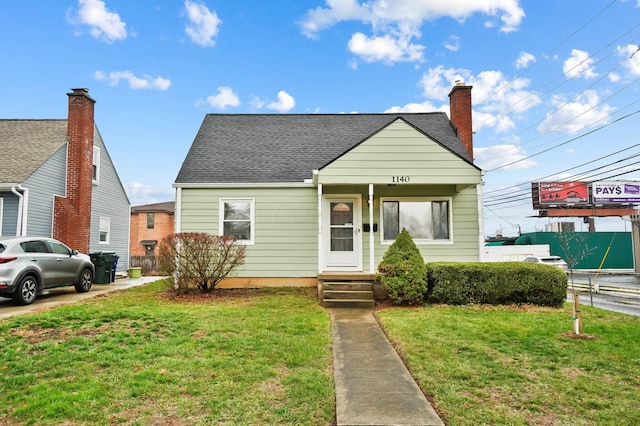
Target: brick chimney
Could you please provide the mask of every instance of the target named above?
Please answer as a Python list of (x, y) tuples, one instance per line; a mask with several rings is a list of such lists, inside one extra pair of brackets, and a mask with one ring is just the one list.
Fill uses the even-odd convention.
[(94, 112), (95, 100), (90, 97), (87, 89), (72, 89), (72, 93), (68, 93), (68, 116), (67, 137), (68, 141), (67, 160), (66, 197), (56, 197), (55, 201), (54, 216), (53, 237), (73, 248), (85, 253), (89, 252), (91, 233), (91, 211), (93, 168)]
[(465, 82), (456, 81), (455, 85), (451, 90), (449, 94), (450, 102), (450, 119), (457, 131), (458, 136), (462, 142), (471, 159), (473, 160), (473, 138), (472, 115), (472, 111), (471, 94), (472, 86), (465, 85)]

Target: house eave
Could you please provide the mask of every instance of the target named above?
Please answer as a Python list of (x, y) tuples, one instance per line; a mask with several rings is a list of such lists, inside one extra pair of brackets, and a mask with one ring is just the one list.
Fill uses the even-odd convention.
[(306, 180), (303, 182), (267, 182), (253, 183), (249, 182), (239, 183), (174, 183), (172, 188), (191, 189), (227, 188), (313, 188), (314, 186), (313, 182)]

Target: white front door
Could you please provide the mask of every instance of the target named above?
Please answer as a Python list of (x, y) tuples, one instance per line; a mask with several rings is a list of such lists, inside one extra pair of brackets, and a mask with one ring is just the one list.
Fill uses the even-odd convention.
[(342, 197), (325, 197), (323, 205), (323, 227), (325, 262), (325, 268), (329, 270), (362, 271), (362, 231), (361, 203), (360, 196), (344, 196)]

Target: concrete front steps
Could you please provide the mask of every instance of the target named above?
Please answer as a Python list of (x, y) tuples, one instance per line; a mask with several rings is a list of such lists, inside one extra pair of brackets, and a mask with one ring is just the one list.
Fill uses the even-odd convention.
[(373, 308), (375, 305), (374, 290), (374, 276), (371, 274), (340, 274), (327, 273), (318, 275), (318, 295), (324, 307), (329, 308)]

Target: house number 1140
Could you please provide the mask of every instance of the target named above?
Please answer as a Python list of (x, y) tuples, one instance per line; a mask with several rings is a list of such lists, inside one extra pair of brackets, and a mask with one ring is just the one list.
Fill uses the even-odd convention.
[(392, 179), (392, 183), (409, 183), (410, 181), (410, 177), (408, 176), (393, 176)]

